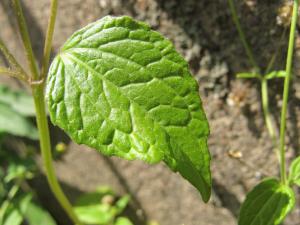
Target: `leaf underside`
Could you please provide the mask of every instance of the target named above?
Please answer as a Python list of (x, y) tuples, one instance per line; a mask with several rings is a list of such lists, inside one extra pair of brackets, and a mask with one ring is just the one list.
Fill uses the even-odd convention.
[(187, 63), (176, 51), (172, 43), (156, 32), (151, 30), (149, 26), (126, 16), (120, 17), (112, 17), (108, 16), (74, 33), (61, 49), (60, 53), (54, 60), (49, 71), (47, 87), (47, 98), (52, 122), (66, 131), (75, 142), (95, 148), (106, 155), (115, 155), (129, 160), (140, 159), (150, 163), (156, 163), (162, 160), (173, 170), (178, 172), (195, 186), (201, 193), (204, 201), (208, 201), (211, 187), (210, 166), (210, 156), (207, 145), (207, 137), (209, 133), (209, 127), (198, 92), (198, 84), (191, 75)]
[(238, 222), (239, 225), (277, 225), (281, 223), (286, 216), (292, 209), (295, 203), (295, 198), (293, 190), (288, 186), (284, 185), (280, 183), (275, 179), (271, 178), (263, 181), (259, 184), (247, 195), (246, 199), (241, 208), (240, 214)]

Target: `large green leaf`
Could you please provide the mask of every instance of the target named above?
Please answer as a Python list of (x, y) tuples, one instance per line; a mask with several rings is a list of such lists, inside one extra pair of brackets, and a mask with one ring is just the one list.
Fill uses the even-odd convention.
[(35, 126), (27, 119), (25, 117), (14, 110), (8, 105), (0, 103), (0, 133), (8, 133), (13, 135), (25, 137), (30, 138), (35, 140), (38, 139), (38, 132)]
[(299, 156), (295, 159), (294, 159), (290, 167), (289, 176), (289, 182), (292, 186), (292, 184), (296, 184), (296, 185), (300, 186), (300, 156)]
[(271, 178), (263, 181), (254, 188), (247, 196), (245, 201), (242, 206), (240, 213), (238, 224), (241, 225), (276, 225), (281, 223), (286, 216), (291, 210), (294, 206), (295, 202), (295, 198), (293, 190), (289, 186), (281, 184), (278, 180)]
[(200, 191), (204, 201), (208, 201), (211, 189), (210, 164), (210, 156), (207, 145), (207, 137), (209, 133), (209, 127), (198, 92), (198, 84), (190, 74), (188, 66), (183, 57), (178, 54), (171, 42), (145, 24), (126, 16), (120, 17), (112, 17), (108, 16), (78, 31), (66, 42), (53, 62), (50, 69), (47, 87), (47, 96), (50, 114), (53, 123), (61, 127), (78, 143), (82, 143), (97, 149), (106, 155), (115, 155), (129, 160), (140, 159), (150, 163), (157, 163), (163, 159), (172, 170), (178, 171)]

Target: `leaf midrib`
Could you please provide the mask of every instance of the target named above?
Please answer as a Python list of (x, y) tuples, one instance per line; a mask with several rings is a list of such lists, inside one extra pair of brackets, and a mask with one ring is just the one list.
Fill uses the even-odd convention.
[[(73, 55), (68, 52), (65, 52), (61, 54), (61, 56), (62, 60), (64, 56), (68, 58), (70, 60), (74, 61), (74, 62), (79, 64), (84, 67), (88, 70), (94, 73), (99, 75), (101, 79), (102, 79), (118, 88), (119, 91), (120, 89), (120, 88), (110, 81), (103, 76), (103, 75), (96, 71), (85, 63)], [(132, 101), (144, 110), (145, 113), (148, 117), (149, 118), (156, 124), (170, 137), (168, 133), (163, 126), (150, 116), (150, 118), (149, 115), (149, 114), (147, 110), (139, 104), (135, 102), (132, 99), (128, 98), (121, 90), (121, 92), (129, 101), (132, 105)], [(199, 169), (195, 169), (197, 172), (202, 178), (209, 187), (206, 180), (203, 176), (198, 170)], [(167, 140), (170, 147), (171, 145), (171, 143)], [(172, 151), (168, 150), (170, 153), (172, 156)], [(198, 138), (193, 135), (194, 138), (198, 139)], [(184, 153), (185, 155), (184, 151), (180, 150)], [(175, 159), (173, 155), (172, 157)], [(180, 127), (182, 128), (181, 125)]]

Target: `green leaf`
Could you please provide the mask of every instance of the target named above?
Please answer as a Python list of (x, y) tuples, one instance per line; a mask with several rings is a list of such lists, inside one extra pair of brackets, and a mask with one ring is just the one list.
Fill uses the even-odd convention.
[(264, 76), (266, 77), (264, 78), (269, 79), (280, 78), (284, 78), (286, 75), (286, 71), (273, 71), (268, 74)]
[(97, 205), (75, 206), (74, 209), (75, 214), (77, 215), (80, 221), (86, 224), (96, 224), (105, 225), (111, 222), (115, 216), (115, 208), (113, 208), (106, 204), (99, 204)]
[[(74, 211), (82, 222), (86, 224), (99, 224), (104, 225), (108, 224), (113, 221), (116, 216), (121, 212), (121, 208), (124, 202), (123, 198), (116, 202), (116, 205), (113, 205), (114, 195), (113, 191), (111, 189), (102, 187), (93, 192), (87, 193), (82, 195), (77, 199), (74, 207)], [(109, 203), (104, 200), (105, 198), (110, 199)]]
[(128, 195), (124, 195), (126, 196), (123, 196), (116, 202), (115, 206), (117, 210), (117, 211), (119, 214), (122, 213), (127, 206), (130, 200), (130, 196)]
[(36, 128), (30, 121), (20, 114), (12, 109), (9, 105), (1, 104), (0, 102), (0, 133), (8, 133), (13, 135), (18, 136), (26, 137), (35, 140), (39, 139), (38, 138), (38, 132)]
[(246, 199), (241, 208), (240, 214), (238, 222), (239, 225), (275, 225), (280, 224), (289, 212), (291, 211), (295, 204), (295, 198), (293, 190), (288, 186), (281, 184), (277, 179), (270, 178), (263, 181), (259, 184), (247, 195)]
[(133, 225), (133, 223), (127, 218), (123, 217), (119, 217), (119, 219), (118, 217), (114, 225)]
[(28, 204), (25, 214), (24, 212), (24, 216), (29, 225), (56, 225), (56, 223), (55, 221), (50, 214), (38, 205), (32, 201)]
[(2, 225), (17, 225), (21, 224), (24, 218), (24, 213), (25, 213), (32, 198), (32, 195), (30, 194), (21, 194), (23, 195), (16, 198), (15, 198), (10, 202), (8, 207), (5, 213), (3, 223)]
[(289, 175), (289, 184), (291, 185), (295, 184), (299, 186), (300, 186), (300, 156), (299, 156), (295, 159), (294, 159), (292, 163), (291, 163)]
[(8, 105), (15, 111), (24, 116), (35, 116), (35, 111), (34, 104), (32, 96), (28, 95), (26, 92), (22, 91), (15, 91), (8, 87), (9, 86), (1, 85), (0, 83), (0, 103), (3, 103)]
[(207, 138), (209, 134), (209, 127), (198, 92), (198, 84), (189, 72), (188, 64), (176, 51), (171, 42), (145, 24), (126, 16), (120, 17), (112, 17), (108, 16), (76, 32), (63, 46), (58, 56), (54, 59), (49, 72), (47, 87), (47, 98), (52, 122), (66, 131), (76, 143), (85, 144), (98, 150), (107, 155), (115, 155), (129, 160), (140, 159), (150, 163), (157, 163), (163, 159), (172, 170), (177, 171), (194, 185), (201, 193), (204, 201), (208, 201), (211, 191), (210, 156), (207, 145)]

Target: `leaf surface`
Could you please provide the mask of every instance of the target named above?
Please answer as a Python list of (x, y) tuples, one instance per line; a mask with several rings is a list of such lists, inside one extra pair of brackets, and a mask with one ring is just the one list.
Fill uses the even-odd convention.
[(150, 163), (157, 163), (163, 159), (172, 170), (177, 171), (194, 185), (201, 193), (205, 202), (210, 198), (211, 181), (209, 164), (210, 156), (207, 145), (207, 137), (209, 133), (209, 127), (198, 92), (198, 84), (190, 74), (188, 66), (183, 57), (178, 54), (171, 42), (145, 24), (134, 20), (129, 17), (112, 17), (108, 16), (76, 32), (65, 44), (62, 48), (59, 55), (54, 59), (49, 72), (47, 88), (47, 96), (50, 114), (53, 123), (65, 130), (77, 143), (84, 144), (99, 150), (106, 155), (115, 155), (129, 160), (140, 159)]
[(286, 216), (291, 210), (295, 204), (295, 198), (293, 190), (289, 186), (283, 185), (275, 179), (271, 178), (263, 181), (259, 184), (247, 195), (246, 199), (241, 208), (240, 214), (238, 222), (239, 225), (277, 225), (281, 223)]
[(299, 156), (295, 159), (294, 159), (292, 163), (291, 162), (289, 177), (289, 182), (292, 186), (292, 184), (296, 184), (296, 185), (300, 186), (300, 156)]

